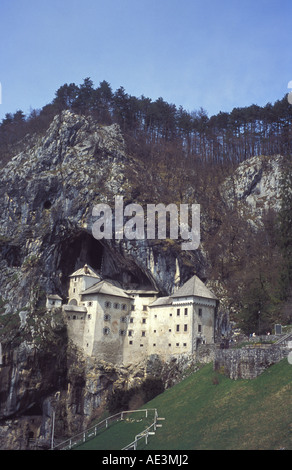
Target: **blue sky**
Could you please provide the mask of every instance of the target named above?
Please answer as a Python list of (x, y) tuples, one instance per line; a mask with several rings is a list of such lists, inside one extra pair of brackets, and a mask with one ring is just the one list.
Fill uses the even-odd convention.
[(0, 107), (0, 121), (7, 113), (22, 109), (26, 115), (33, 109), (37, 109), (52, 101), (58, 88), (65, 83), (82, 84), (84, 77), (90, 77), (96, 87), (103, 80), (107, 80), (114, 91), (122, 85), (130, 95), (150, 97), (153, 101), (160, 97), (191, 112), (203, 107), (210, 115), (253, 104), (264, 105), (282, 98), (288, 91), (288, 82), (292, 80), (292, 61), (291, 34), (292, 0), (286, 0), (67, 0), (0, 0), (0, 82), (2, 86), (2, 103)]

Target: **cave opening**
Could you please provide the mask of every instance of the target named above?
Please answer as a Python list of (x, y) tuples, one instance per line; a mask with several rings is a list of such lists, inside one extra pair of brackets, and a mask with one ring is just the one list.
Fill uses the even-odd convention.
[(62, 282), (63, 288), (66, 288), (71, 274), (82, 267), (86, 264), (90, 265), (95, 271), (100, 272), (102, 264), (104, 246), (101, 243), (86, 232), (82, 231), (76, 235), (72, 236), (71, 239), (63, 241), (60, 248), (60, 256), (58, 270), (62, 271)]
[(96, 239), (89, 233), (85, 231), (72, 234), (70, 238), (63, 239), (59, 247), (59, 256), (58, 271), (62, 273), (61, 280), (61, 289), (66, 296), (69, 285), (69, 276), (74, 272), (81, 268), (86, 264), (90, 266), (105, 279), (111, 279), (118, 282), (125, 287), (132, 285), (136, 285), (151, 286), (151, 282), (147, 276), (135, 262), (134, 260), (125, 259), (123, 255), (112, 247), (106, 246), (108, 245)]
[(52, 204), (50, 200), (46, 200), (44, 203), (43, 207), (45, 208), (43, 209), (49, 210), (52, 206)]

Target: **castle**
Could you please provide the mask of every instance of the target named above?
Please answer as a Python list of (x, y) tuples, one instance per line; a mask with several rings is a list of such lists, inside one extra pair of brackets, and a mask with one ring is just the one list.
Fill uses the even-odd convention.
[(55, 295), (47, 296), (47, 309), (62, 307), (67, 324), (69, 338), (88, 355), (116, 364), (131, 364), (139, 361), (144, 357), (156, 354), (164, 358), (181, 354), (193, 354), (200, 343), (210, 344), (214, 342), (215, 316), (218, 302), (216, 297), (199, 278), (195, 275), (168, 297), (159, 297), (159, 292), (151, 287), (143, 286), (132, 288), (124, 288), (116, 281), (104, 279), (89, 266), (85, 266), (70, 275), (68, 303), (62, 306), (62, 301), (60, 297)]

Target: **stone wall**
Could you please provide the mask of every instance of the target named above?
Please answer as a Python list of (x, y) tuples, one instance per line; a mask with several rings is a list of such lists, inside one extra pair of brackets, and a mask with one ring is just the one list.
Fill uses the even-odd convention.
[(253, 348), (231, 349), (225, 350), (216, 348), (214, 362), (214, 370), (221, 372), (233, 379), (251, 379), (255, 378), (271, 365), (276, 363), (288, 356), (288, 350), (277, 346), (273, 346), (266, 348)]

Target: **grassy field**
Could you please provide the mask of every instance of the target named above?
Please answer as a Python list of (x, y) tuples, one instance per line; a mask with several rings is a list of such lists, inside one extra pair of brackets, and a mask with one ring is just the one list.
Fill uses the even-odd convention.
[[(240, 380), (234, 381), (224, 376), (214, 372), (212, 364), (206, 365), (200, 370), (146, 404), (143, 408), (157, 408), (159, 417), (164, 417), (166, 421), (161, 421), (162, 427), (157, 429), (155, 436), (150, 436), (146, 450), (270, 450), (283, 449), (292, 450), (292, 367), (286, 359), (277, 364), (272, 366), (256, 379), (252, 380)], [(130, 423), (120, 422), (114, 425), (100, 436), (86, 444), (86, 449), (119, 449), (131, 442), (137, 433), (137, 429), (131, 429)], [(142, 428), (148, 425), (141, 422)], [(139, 448), (146, 449), (145, 445)]]

